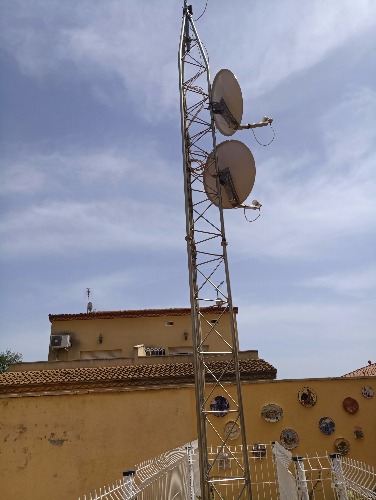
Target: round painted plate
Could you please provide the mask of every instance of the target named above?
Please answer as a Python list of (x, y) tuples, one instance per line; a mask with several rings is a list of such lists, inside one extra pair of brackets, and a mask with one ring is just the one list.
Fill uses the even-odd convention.
[(322, 433), (326, 435), (331, 435), (335, 430), (335, 424), (333, 420), (329, 417), (325, 416), (326, 417), (322, 417), (319, 421), (319, 427)]
[(304, 387), (299, 391), (298, 396), (299, 402), (304, 406), (308, 408), (312, 407), (316, 404), (317, 400), (317, 396), (315, 392), (315, 391), (308, 387)]
[(216, 396), (212, 401), (210, 405), (210, 409), (215, 412), (214, 415), (218, 417), (224, 417), (227, 413), (229, 409), (229, 403), (227, 399), (225, 397), (221, 396)]
[(359, 408), (359, 405), (357, 401), (353, 398), (352, 397), (348, 397), (344, 399), (343, 403), (343, 407), (347, 413), (354, 414), (358, 411)]
[(374, 393), (373, 388), (369, 386), (365, 386), (363, 387), (362, 388), (362, 394), (365, 398), (370, 399), (373, 397)]
[(292, 429), (285, 429), (281, 432), (280, 439), (281, 443), (283, 447), (289, 450), (294, 449), (298, 446), (299, 440), (298, 434)]
[(342, 438), (337, 438), (334, 443), (334, 447), (337, 453), (340, 453), (341, 455), (345, 455), (349, 452), (350, 446), (349, 442), (346, 439)]
[(283, 416), (283, 409), (279, 406), (275, 404), (266, 404), (261, 410), (261, 415), (263, 419), (269, 422), (277, 422), (281, 420)]
[(234, 421), (228, 421), (225, 425), (224, 427), (224, 431), (225, 437), (229, 439), (229, 440), (233, 440), (238, 438), (240, 434), (240, 428), (238, 424)]

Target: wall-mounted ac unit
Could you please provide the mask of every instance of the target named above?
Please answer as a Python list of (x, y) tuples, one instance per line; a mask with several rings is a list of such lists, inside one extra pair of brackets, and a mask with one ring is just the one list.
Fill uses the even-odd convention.
[(50, 345), (52, 349), (67, 349), (71, 347), (70, 335), (68, 334), (63, 334), (61, 335), (51, 335), (50, 340)]

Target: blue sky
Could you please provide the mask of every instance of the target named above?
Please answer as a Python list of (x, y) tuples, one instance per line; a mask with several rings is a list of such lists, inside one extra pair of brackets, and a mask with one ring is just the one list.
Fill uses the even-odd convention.
[[(93, 289), (92, 300), (96, 310), (157, 308), (189, 306), (177, 59), (182, 1), (101, 1), (0, 0), (1, 126), (1, 218), (0, 223), (1, 297), (0, 351), (8, 347), (22, 353), (26, 361), (47, 359), (50, 327), (48, 314), (86, 312), (86, 287)], [(313, 1), (209, 0), (205, 14), (196, 25), (209, 53), (212, 77), (223, 67), (235, 72), (243, 91), (245, 121), (256, 121), (265, 115), (273, 117), (277, 137), (267, 149), (258, 145), (248, 131), (236, 135), (250, 147), (256, 160), (257, 178), (251, 197), (263, 202), (262, 215), (254, 224), (247, 224), (240, 211), (225, 211), (233, 300), (239, 308), (238, 323), (241, 349), (259, 349), (259, 355), (277, 367), (279, 378), (339, 376), (375, 360), (376, 220), (376, 3), (372, 0)], [(203, 11), (205, 1), (193, 1), (194, 19)], [(267, 140), (270, 130), (258, 130), (259, 140)]]

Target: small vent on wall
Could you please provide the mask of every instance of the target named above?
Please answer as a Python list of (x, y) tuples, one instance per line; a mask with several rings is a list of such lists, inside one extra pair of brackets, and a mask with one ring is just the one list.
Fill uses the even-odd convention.
[(172, 321), (167, 321), (163, 324), (166, 326), (173, 326), (174, 324), (174, 322)]

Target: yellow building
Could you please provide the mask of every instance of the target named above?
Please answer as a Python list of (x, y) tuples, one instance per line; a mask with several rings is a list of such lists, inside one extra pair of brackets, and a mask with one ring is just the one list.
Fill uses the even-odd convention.
[[(50, 315), (51, 329), (50, 349), (49, 349), (48, 361), (63, 360), (131, 358), (145, 356), (192, 354), (191, 319), (191, 308), (172, 308), (170, 309), (158, 309), (90, 312), (82, 314), (68, 314)], [(221, 333), (225, 340), (229, 341), (231, 336), (229, 312), (217, 307), (201, 308), (203, 316), (202, 327), (204, 339), (211, 327), (221, 318)], [(204, 348), (209, 351), (223, 351), (223, 343), (218, 336), (210, 335)], [(234, 307), (234, 314), (239, 311)]]
[[(191, 350), (190, 309), (167, 309), (155, 311), (101, 312), (84, 315), (50, 315), (52, 335), (69, 335), (72, 347), (50, 349), (49, 362), (15, 364), (0, 377), (0, 480), (3, 497), (9, 500), (20, 498), (46, 500), (76, 498), (121, 476), (122, 472), (138, 463), (196, 438), (193, 356), (183, 353)], [(276, 369), (258, 356), (257, 351), (246, 351), (239, 355), (247, 439), (250, 445), (280, 440), (284, 430), (291, 429), (299, 436), (292, 453), (297, 455), (333, 452), (336, 440), (343, 437), (349, 444), (348, 456), (376, 466), (376, 432), (374, 421), (376, 398), (365, 392), (365, 388), (375, 389), (375, 378), (371, 376), (353, 376), (331, 379), (293, 380), (275, 380)], [(220, 372), (227, 356), (213, 355), (210, 361), (212, 370)], [(324, 417), (332, 420), (335, 426), (332, 434), (324, 434), (318, 425)], [(208, 326), (217, 318), (218, 310), (209, 307), (204, 316)], [(230, 373), (225, 384), (230, 395), (236, 389)], [(264, 410), (273, 404), (281, 410), (280, 414)], [(354, 428), (362, 428), (363, 438), (355, 436)], [(225, 414), (221, 418), (224, 427), (231, 417)], [(210, 397), (223, 396), (217, 387)], [(309, 388), (311, 399), (302, 398)], [(214, 435), (210, 439), (215, 446), (218, 440)], [(346, 406), (349, 397), (356, 402)], [(237, 437), (230, 444), (237, 445)]]

